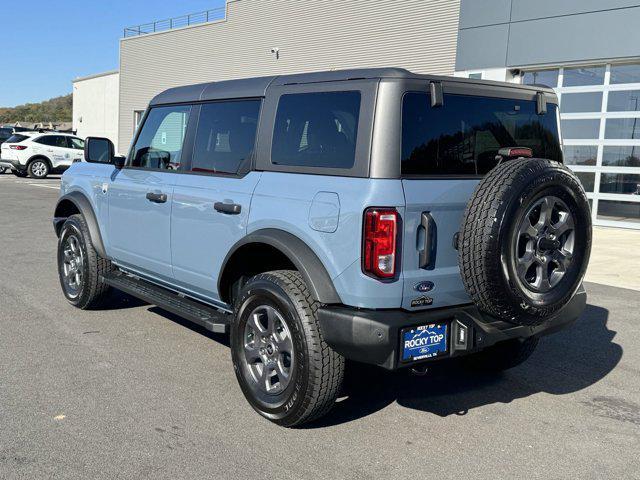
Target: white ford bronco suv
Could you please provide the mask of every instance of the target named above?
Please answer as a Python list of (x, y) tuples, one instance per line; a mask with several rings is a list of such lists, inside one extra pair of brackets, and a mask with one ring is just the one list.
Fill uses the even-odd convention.
[(116, 157), (110, 140), (90, 137), (85, 144), (85, 162), (73, 164), (64, 174), (53, 223), (59, 239), (58, 266), (63, 294), (77, 308), (98, 308), (113, 287), (188, 319), (212, 331), (230, 335), (232, 361), (241, 389), (256, 412), (283, 426), (298, 426), (327, 414), (340, 392), (346, 360), (377, 365), (386, 369), (417, 368), (450, 358), (469, 357), (474, 365), (498, 370), (513, 367), (530, 356), (541, 337), (568, 326), (579, 317), (587, 302), (582, 283), (591, 248), (591, 220), (586, 196), (577, 178), (563, 164), (556, 95), (549, 88), (415, 74), (401, 69), (364, 69), (236, 80), (173, 88), (153, 98), (126, 158)]

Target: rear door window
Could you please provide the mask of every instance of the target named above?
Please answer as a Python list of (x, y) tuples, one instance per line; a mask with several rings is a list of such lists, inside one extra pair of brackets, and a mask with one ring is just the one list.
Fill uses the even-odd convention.
[(192, 172), (235, 174), (239, 171), (241, 165), (249, 159), (254, 149), (260, 108), (260, 100), (249, 100), (245, 101), (231, 101), (214, 103), (202, 105), (197, 130), (191, 168)]
[(361, 99), (361, 94), (357, 91), (342, 91), (340, 92), (324, 92), (293, 94), (286, 94), (281, 97), (278, 106), (274, 130), (271, 160), (274, 165), (347, 169), (354, 167)]
[(67, 148), (67, 144), (66, 137), (62, 136), (54, 135), (47, 135), (34, 140), (34, 142), (49, 146), (63, 148)]
[(533, 156), (561, 161), (562, 157), (558, 133), (557, 114), (557, 105), (549, 103), (546, 114), (538, 116), (535, 101), (460, 95), (444, 94), (444, 106), (432, 108), (428, 93), (412, 92), (406, 94), (403, 101), (402, 162), (402, 174), (406, 176), (459, 175), (485, 175), (502, 159), (498, 155), (499, 149), (509, 147), (527, 147), (532, 149)]

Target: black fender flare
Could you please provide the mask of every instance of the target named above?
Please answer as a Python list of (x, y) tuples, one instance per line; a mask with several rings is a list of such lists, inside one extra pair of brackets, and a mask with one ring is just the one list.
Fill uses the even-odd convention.
[(321, 261), (311, 248), (301, 239), (286, 231), (275, 229), (262, 229), (249, 234), (235, 244), (228, 252), (222, 264), (218, 280), (218, 291), (221, 291), (221, 281), (223, 277), (228, 263), (238, 249), (249, 244), (265, 244), (275, 248), (284, 254), (299, 271), (306, 283), (314, 299), (325, 304), (341, 304), (342, 302), (330, 276)]
[(92, 244), (99, 256), (103, 258), (107, 258), (100, 230), (94, 210), (90, 202), (84, 194), (78, 191), (74, 191), (59, 198), (56, 207), (53, 220), (54, 229), (57, 236), (59, 237), (64, 223), (69, 216), (67, 213), (68, 202), (72, 203), (75, 207), (83, 216), (88, 226)]

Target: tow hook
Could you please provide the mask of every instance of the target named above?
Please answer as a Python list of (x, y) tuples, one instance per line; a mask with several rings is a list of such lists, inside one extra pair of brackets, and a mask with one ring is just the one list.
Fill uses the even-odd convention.
[(429, 367), (425, 365), (421, 365), (423, 366), (412, 367), (409, 372), (413, 375), (418, 376), (423, 376), (427, 374), (429, 369)]

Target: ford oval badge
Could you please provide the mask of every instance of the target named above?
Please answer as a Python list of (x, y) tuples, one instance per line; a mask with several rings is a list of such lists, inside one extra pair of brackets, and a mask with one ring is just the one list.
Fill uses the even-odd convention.
[(429, 281), (424, 281), (426, 282), (421, 282), (415, 285), (414, 288), (417, 292), (425, 293), (426, 292), (430, 292), (434, 287), (435, 286), (433, 282)]

